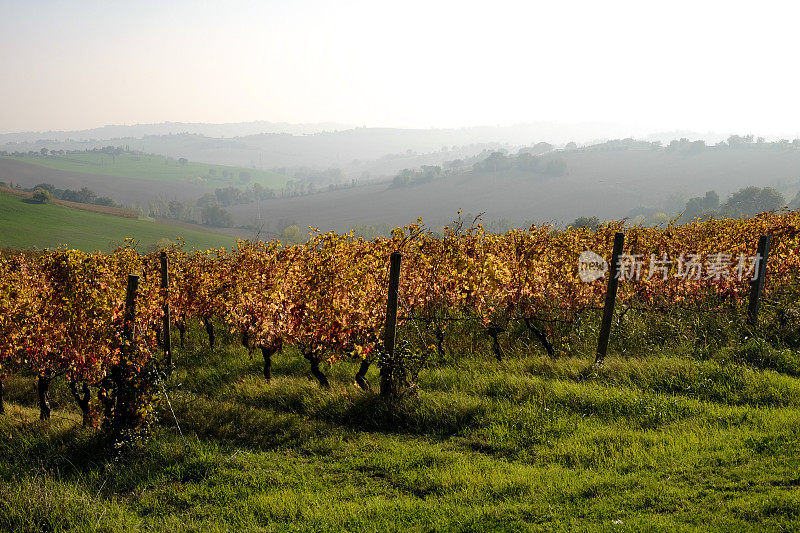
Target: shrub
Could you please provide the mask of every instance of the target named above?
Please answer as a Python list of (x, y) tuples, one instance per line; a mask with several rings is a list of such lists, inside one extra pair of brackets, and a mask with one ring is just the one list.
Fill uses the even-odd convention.
[(32, 198), (35, 201), (41, 203), (49, 203), (52, 199), (52, 194), (44, 188), (38, 188), (34, 190)]

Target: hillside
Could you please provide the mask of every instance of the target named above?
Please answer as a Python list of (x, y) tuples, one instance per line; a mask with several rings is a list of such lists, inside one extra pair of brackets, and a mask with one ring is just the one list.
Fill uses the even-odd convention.
[(463, 147), (476, 144), (525, 145), (543, 140), (558, 144), (570, 142), (589, 143), (602, 138), (611, 138), (638, 133), (610, 124), (598, 123), (560, 124), (540, 122), (507, 126), (477, 126), (458, 128), (411, 129), (379, 127), (354, 127), (333, 123), (311, 124), (274, 124), (262, 122), (235, 124), (205, 124), (171, 123), (129, 126), (113, 126), (80, 131), (0, 134), (0, 150), (15, 151), (38, 151), (42, 148), (76, 150), (98, 148), (108, 145), (128, 145), (133, 149), (201, 161), (249, 167), (261, 163), (267, 168), (298, 165), (343, 168), (354, 160), (369, 161), (391, 154), (440, 152), (443, 147)]
[[(518, 169), (483, 173), (470, 171), (403, 188), (391, 188), (388, 183), (286, 199), (261, 202), (262, 217), (273, 220), (290, 219), (300, 226), (311, 225), (326, 229), (346, 230), (357, 224), (383, 223), (392, 226), (402, 225), (421, 217), (431, 226), (447, 225), (461, 209), (466, 213), (485, 213), (484, 220), (506, 219), (516, 225), (530, 221), (566, 224), (580, 216), (596, 216), (607, 219), (620, 219), (639, 207), (646, 206), (675, 215), (681, 211), (686, 199), (714, 189), (723, 199), (734, 191), (750, 185), (775, 187), (790, 200), (800, 187), (800, 150), (708, 150), (697, 154), (689, 155), (661, 150), (635, 150), (613, 151), (581, 150), (553, 154), (566, 162), (567, 174), (557, 177)], [(257, 205), (247, 204), (232, 208), (236, 225), (252, 224), (256, 217)]]
[[(565, 224), (580, 216), (597, 216), (608, 220), (633, 216), (642, 208), (674, 215), (680, 213), (687, 199), (713, 189), (724, 199), (733, 192), (747, 186), (774, 187), (791, 200), (800, 188), (800, 150), (791, 146), (766, 148), (755, 145), (745, 148), (709, 148), (689, 153), (664, 149), (610, 149), (605, 145), (567, 151), (555, 151), (546, 156), (563, 159), (567, 173), (558, 177), (518, 168), (493, 172), (464, 171), (408, 187), (393, 188), (386, 182), (329, 191), (327, 186), (318, 187), (318, 193), (229, 206), (236, 226), (266, 227), (280, 232), (288, 223), (345, 231), (359, 224), (399, 226), (421, 217), (433, 227), (450, 223), (461, 209), (466, 213), (485, 213), (484, 221), (500, 220), (519, 225), (532, 221)], [(84, 186), (124, 204), (137, 204), (146, 208), (151, 203), (176, 200), (192, 205), (203, 195), (223, 186), (248, 187), (237, 177), (222, 181), (190, 179), (179, 174), (185, 170), (178, 162), (156, 157), (150, 164), (152, 179), (104, 175), (50, 168), (10, 158), (0, 158), (0, 180), (28, 187), (47, 181), (59, 188), (79, 189)], [(127, 153), (115, 165), (120, 174), (126, 172), (124, 157), (132, 157)], [(55, 159), (37, 157), (32, 160), (63, 164)], [(112, 168), (113, 164), (102, 166), (90, 165), (94, 171)], [(414, 169), (413, 158), (398, 160)], [(464, 159), (464, 169), (470, 169), (474, 159)], [(211, 165), (202, 166), (207, 175)], [(96, 157), (111, 159), (107, 154)], [(432, 159), (424, 164), (437, 164)]]
[(187, 161), (155, 155), (141, 155), (128, 153), (114, 154), (96, 152), (70, 154), (26, 156), (7, 156), (11, 159), (53, 169), (81, 173), (171, 182), (175, 181), (205, 184), (211, 187), (222, 187), (247, 183), (258, 183), (266, 188), (282, 188), (288, 179), (286, 176), (267, 170), (200, 163), (193, 161)]
[(214, 233), (207, 233), (186, 228), (142, 220), (137, 220), (83, 211), (59, 205), (31, 203), (25, 199), (0, 193), (0, 248), (54, 248), (62, 244), (87, 251), (99, 250), (108, 251), (119, 245), (127, 237), (135, 238), (139, 243), (140, 249), (147, 250), (163, 239), (173, 240), (181, 236), (189, 249), (204, 249), (223, 246), (229, 247), (233, 245), (233, 237)]

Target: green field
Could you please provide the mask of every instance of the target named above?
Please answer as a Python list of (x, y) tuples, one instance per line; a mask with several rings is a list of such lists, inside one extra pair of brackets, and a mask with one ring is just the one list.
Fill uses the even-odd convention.
[[(266, 188), (280, 189), (284, 187), (289, 177), (267, 170), (251, 169), (193, 162), (182, 164), (177, 160), (156, 155), (137, 155), (126, 153), (114, 156), (103, 153), (80, 153), (76, 154), (41, 156), (6, 156), (7, 158), (53, 169), (80, 173), (164, 181), (181, 181), (201, 183), (216, 188), (231, 186), (246, 188), (255, 182)], [(240, 171), (250, 174), (250, 180), (240, 178)], [(227, 177), (223, 176), (223, 172), (229, 173)], [(211, 175), (212, 169), (215, 175)]]
[[(99, 452), (96, 430), (82, 429), (78, 412), (63, 380), (53, 384), (54, 419), (38, 422), (33, 376), (6, 378), (7, 414), (0, 417), (0, 529), (12, 531), (517, 531), (540, 530), (579, 531), (791, 531), (800, 527), (800, 362), (797, 352), (775, 351), (759, 342), (711, 350), (672, 339), (667, 347), (636, 344), (634, 335), (612, 338), (615, 353), (601, 370), (589, 371), (593, 355), (578, 350), (565, 357), (550, 359), (517, 337), (503, 363), (492, 359), (487, 342), (477, 342), (467, 334), (451, 335), (447, 359), (434, 361), (420, 374), (419, 397), (390, 410), (376, 393), (364, 392), (352, 385), (356, 363), (324, 365), (333, 385), (326, 391), (310, 380), (307, 362), (291, 347), (275, 358), (273, 382), (260, 378), (260, 365), (225, 332), (221, 348), (208, 350), (201, 325), (191, 325), (187, 347), (176, 351), (178, 369), (166, 386), (187, 445), (178, 434), (170, 407), (163, 401), (154, 437), (131, 456), (116, 462)], [(783, 372), (763, 367), (781, 353)], [(374, 387), (379, 378), (374, 367), (368, 376)]]
[(110, 251), (122, 243), (125, 238), (131, 237), (137, 240), (142, 250), (150, 249), (163, 239), (172, 240), (180, 236), (184, 238), (188, 248), (205, 249), (223, 246), (230, 247), (235, 243), (233, 237), (212, 233), (207, 233), (159, 223), (125, 218), (88, 212), (57, 205), (29, 203), (18, 197), (0, 194), (0, 248), (14, 248), (35, 249), (54, 248), (62, 244), (86, 251)]

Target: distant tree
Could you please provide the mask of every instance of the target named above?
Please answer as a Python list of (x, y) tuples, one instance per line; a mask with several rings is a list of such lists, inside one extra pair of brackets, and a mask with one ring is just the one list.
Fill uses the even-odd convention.
[(666, 225), (670, 222), (671, 218), (667, 213), (659, 212), (652, 215), (647, 221), (647, 225), (653, 227)]
[(297, 225), (292, 225), (285, 228), (282, 233), (283, 235), (283, 239), (286, 244), (301, 244), (303, 236), (302, 232)]
[(97, 195), (93, 191), (86, 187), (82, 187), (79, 193), (79, 201), (82, 203), (92, 203)]
[(357, 224), (350, 229), (356, 237), (371, 241), (380, 237), (387, 237), (391, 235), (391, 227), (387, 224), (370, 225), (364, 224)]
[(786, 204), (785, 199), (782, 194), (773, 188), (769, 187), (762, 189), (754, 186), (750, 186), (739, 190), (732, 195), (721, 208), (722, 213), (727, 216), (734, 217), (744, 216), (749, 217), (763, 212), (772, 211), (778, 209)]
[(217, 200), (214, 194), (206, 193), (201, 197), (197, 200), (196, 205), (201, 208), (204, 208), (217, 203)]
[(188, 162), (189, 161), (185, 158), (182, 157), (178, 159), (179, 164), (184, 165), (186, 165)]
[(411, 169), (403, 169), (394, 177), (392, 181), (391, 188), (398, 188), (405, 187), (411, 185), (412, 181), (415, 176), (415, 172)]
[(703, 206), (707, 209), (715, 209), (719, 207), (720, 200), (718, 194), (713, 190), (711, 190), (706, 192), (703, 198)]
[(98, 197), (92, 202), (96, 205), (114, 207), (116, 204), (112, 198), (108, 197)]
[(445, 167), (450, 169), (451, 171), (456, 172), (463, 168), (465, 162), (461, 159), (456, 159), (445, 163)]
[(738, 135), (731, 135), (727, 140), (728, 146), (732, 148), (738, 148), (752, 143), (755, 136), (751, 135), (740, 136)]
[(485, 159), (474, 164), (473, 169), (478, 172), (493, 172), (507, 170), (512, 167), (512, 160), (502, 151), (491, 152), (491, 155)]
[(662, 204), (662, 207), (666, 212), (671, 214), (676, 213), (682, 212), (686, 202), (686, 198), (684, 194), (676, 192), (667, 195)]
[(171, 219), (180, 220), (189, 220), (191, 217), (191, 207), (188, 206), (177, 200), (173, 200), (168, 203), (167, 207), (166, 216)]
[(440, 177), (441, 177), (442, 171), (441, 166), (435, 165), (422, 165), (420, 171), (421, 179), (427, 181), (431, 181)]
[(704, 151), (706, 147), (705, 141), (703, 140), (697, 140), (690, 143), (689, 150), (692, 153), (698, 153)]
[(48, 150), (48, 149), (43, 147), (42, 149), (41, 147), (40, 154), (43, 156), (47, 156), (49, 151)]
[(52, 199), (52, 195), (47, 189), (38, 188), (33, 191), (32, 199), (37, 202), (42, 203), (49, 203)]
[(540, 159), (534, 154), (529, 152), (520, 152), (515, 160), (515, 164), (518, 169), (526, 171), (534, 171), (538, 168)]
[(572, 150), (576, 150), (577, 148), (577, 144), (574, 142), (570, 142), (565, 145), (565, 150), (571, 151)]
[(223, 206), (228, 206), (240, 203), (243, 194), (241, 190), (235, 187), (227, 187), (215, 190), (215, 196), (219, 204)]
[(574, 220), (570, 225), (574, 228), (582, 228), (584, 227), (593, 231), (595, 231), (600, 224), (600, 221), (597, 216), (588, 217), (582, 216)]
[(764, 212), (776, 210), (786, 206), (787, 204), (786, 200), (782, 193), (771, 187), (764, 187), (761, 191), (757, 199), (757, 212)]
[(216, 175), (216, 169), (212, 168), (210, 168), (208, 172), (209, 176), (211, 177), (215, 177)]
[(706, 215), (714, 215), (719, 206), (719, 196), (714, 190), (706, 191), (705, 196), (692, 198), (687, 201), (682, 215), (684, 220), (687, 221)]
[(261, 199), (265, 197), (265, 189), (260, 183), (255, 183), (251, 186), (250, 193), (253, 199)]
[(52, 194), (55, 194), (55, 190), (56, 190), (54, 185), (47, 183), (40, 183), (35, 186), (34, 189), (38, 189), (40, 188), (46, 190)]
[(566, 174), (567, 170), (567, 164), (563, 159), (559, 158), (553, 158), (548, 160), (544, 167), (544, 173), (553, 176), (562, 176)]
[(233, 224), (233, 219), (231, 213), (218, 205), (215, 204), (204, 207), (201, 211), (201, 219), (203, 224), (212, 227), (231, 227)]
[(299, 226), (299, 223), (293, 219), (280, 218), (275, 222), (274, 226), (277, 232), (282, 234), (287, 227), (292, 226)]
[(61, 199), (68, 201), (80, 203), (93, 203), (96, 196), (94, 192), (86, 187), (84, 187), (79, 191), (67, 189), (61, 194)]
[(800, 191), (798, 191), (798, 192), (792, 201), (789, 205), (789, 208), (793, 210), (800, 210)]

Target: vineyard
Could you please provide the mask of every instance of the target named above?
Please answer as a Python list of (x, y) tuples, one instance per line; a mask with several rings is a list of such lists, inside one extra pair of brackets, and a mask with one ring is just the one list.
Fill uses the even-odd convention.
[[(323, 387), (330, 386), (324, 368), (343, 360), (361, 362), (354, 379), (363, 390), (371, 388), (364, 376), (372, 363), (381, 366), (381, 394), (395, 396), (415, 387), (416, 376), (428, 362), (446, 359), (445, 340), (451, 330), (478, 332), (491, 340), (493, 357), (503, 360), (502, 335), (523, 329), (552, 357), (566, 356), (585, 340), (586, 324), (603, 308), (607, 285), (603, 275), (592, 281), (582, 280), (577, 264), (586, 250), (610, 259), (615, 235), (624, 229), (619, 223), (606, 224), (594, 232), (584, 229), (557, 231), (547, 225), (501, 235), (485, 233), (480, 225), (457, 222), (437, 237), (416, 223), (394, 231), (391, 238), (368, 241), (348, 235), (313, 233), (304, 245), (282, 246), (277, 242), (240, 242), (236, 248), (187, 253), (178, 244), (160, 253), (139, 255), (132, 244), (107, 254), (61, 250), (35, 255), (3, 254), (0, 264), (0, 376), (23, 373), (37, 377), (41, 419), (50, 418), (48, 387), (53, 378), (65, 377), (88, 425), (100, 423), (120, 435), (145, 423), (158, 376), (172, 369), (171, 339), (161, 332), (177, 327), (183, 346), (188, 321), (203, 322), (211, 349), (216, 343), (215, 321), (237, 336), (250, 353), (261, 351), (264, 378), (270, 380), (273, 355), (291, 345), (309, 362), (311, 372)], [(711, 220), (663, 229), (636, 227), (625, 229), (625, 247), (611, 274), (620, 281), (616, 298), (619, 323), (629, 311), (663, 317), (717, 315), (745, 324), (743, 308), (758, 270), (755, 246), (762, 234), (772, 237), (763, 298), (772, 316), (785, 327), (800, 294), (800, 213), (765, 214), (749, 220)], [(395, 300), (399, 345), (385, 346), (390, 255), (403, 254)], [(756, 333), (757, 321), (750, 320), (749, 335)], [(96, 389), (98, 401), (92, 401), (91, 389)]]
[(5, 408), (0, 423), (0, 529), (27, 531), (232, 530), (376, 531), (582, 529), (674, 530), (713, 527), (732, 530), (794, 529), (800, 519), (797, 474), (800, 440), (800, 214), (791, 212), (738, 220), (710, 220), (656, 229), (609, 223), (594, 231), (540, 226), (499, 235), (485, 232), (475, 221), (458, 221), (438, 235), (415, 223), (374, 241), (313, 231), (304, 245), (241, 241), (235, 248), (190, 252), (180, 245), (142, 255), (131, 242), (111, 253), (4, 251), (0, 255), (0, 374)]

